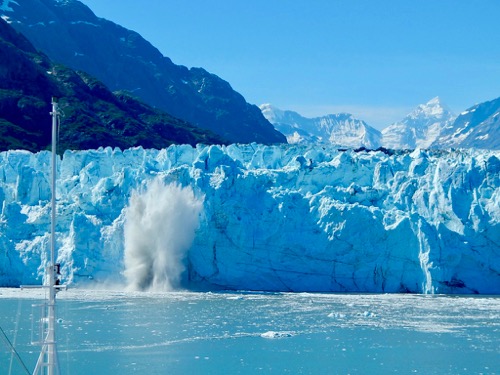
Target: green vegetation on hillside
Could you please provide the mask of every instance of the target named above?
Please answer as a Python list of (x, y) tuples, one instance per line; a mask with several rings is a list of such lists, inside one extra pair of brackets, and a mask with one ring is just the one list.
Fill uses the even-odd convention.
[(26, 149), (34, 152), (49, 148), (50, 144), (51, 120), (50, 116), (52, 96), (58, 97), (60, 108), (63, 114), (58, 151), (62, 152), (67, 149), (88, 149), (108, 146), (126, 148), (137, 146), (148, 148), (164, 148), (172, 144), (225, 143), (224, 139), (206, 130), (202, 130), (143, 103), (125, 92), (113, 93), (103, 84), (86, 73), (75, 71), (63, 65), (53, 63), (45, 55), (38, 53), (26, 39), (15, 31), (4, 20), (0, 21), (0, 150), (17, 149)]

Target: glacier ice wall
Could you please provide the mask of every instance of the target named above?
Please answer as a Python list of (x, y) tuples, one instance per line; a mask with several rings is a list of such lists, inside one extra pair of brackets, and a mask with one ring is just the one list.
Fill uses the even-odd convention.
[[(340, 151), (335, 148), (285, 145), (267, 146), (253, 144), (226, 146), (172, 146), (165, 150), (103, 149), (65, 153), (59, 162), (57, 243), (64, 281), (68, 283), (125, 283), (125, 261), (126, 218), (133, 204), (133, 194), (146, 194), (148, 184), (156, 179), (165, 189), (172, 183), (192, 189), (194, 196), (203, 201), (203, 209), (199, 211), (194, 240), (187, 251), (176, 258), (185, 270), (177, 279), (183, 287), (221, 288), (281, 291), (414, 292), (429, 293), (500, 293), (500, 156), (499, 152), (473, 150), (401, 152), (397, 153)], [(40, 282), (47, 257), (50, 205), (49, 167), (51, 154), (10, 151), (0, 153), (0, 286)], [(171, 224), (159, 216), (155, 231), (168, 231)], [(164, 195), (158, 187), (158, 207), (168, 210)], [(148, 228), (143, 236), (152, 236)]]

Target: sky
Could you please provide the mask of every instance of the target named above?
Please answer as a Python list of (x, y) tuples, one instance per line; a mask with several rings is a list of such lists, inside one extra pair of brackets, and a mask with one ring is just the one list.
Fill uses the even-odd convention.
[(500, 97), (500, 0), (216, 0), (82, 0), (95, 14), (139, 33), (175, 63), (189, 67), (201, 67), (227, 81), (252, 104), (270, 103), (283, 110), (293, 110), (307, 117), (343, 112), (350, 113), (379, 129), (401, 119), (415, 107), (439, 96), (443, 104), (457, 114), (473, 105)]

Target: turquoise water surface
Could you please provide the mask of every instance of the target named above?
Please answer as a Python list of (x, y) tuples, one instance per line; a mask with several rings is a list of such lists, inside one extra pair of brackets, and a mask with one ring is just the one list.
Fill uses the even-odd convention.
[[(411, 374), (500, 374), (500, 297), (376, 294), (371, 295), (290, 293), (200, 293), (184, 292), (162, 293), (141, 293), (80, 290), (75, 289), (58, 293), (57, 334), (61, 374), (253, 374), (257, 373), (292, 374)], [(0, 325), (29, 369), (33, 370), (40, 348), (29, 344), (32, 338), (32, 314), (37, 319), (38, 309), (31, 306), (42, 301), (40, 292), (0, 289)], [(4, 339), (0, 341), (0, 374), (25, 374), (23, 367), (10, 353)]]

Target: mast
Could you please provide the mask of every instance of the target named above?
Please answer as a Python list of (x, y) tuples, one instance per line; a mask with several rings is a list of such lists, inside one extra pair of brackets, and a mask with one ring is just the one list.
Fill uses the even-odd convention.
[(56, 167), (58, 122), (59, 110), (57, 100), (54, 96), (52, 99), (52, 147), (51, 178), (52, 197), (51, 198), (51, 223), (50, 262), (47, 267), (46, 274), (45, 288), (49, 289), (49, 298), (47, 306), (47, 315), (44, 321), (46, 324), (46, 335), (42, 343), (42, 348), (33, 375), (43, 374), (52, 375), (59, 375), (55, 330), (56, 314), (56, 294), (59, 289), (56, 277), (56, 273), (59, 274), (59, 265), (55, 265), (56, 242), (55, 238), (56, 222)]

